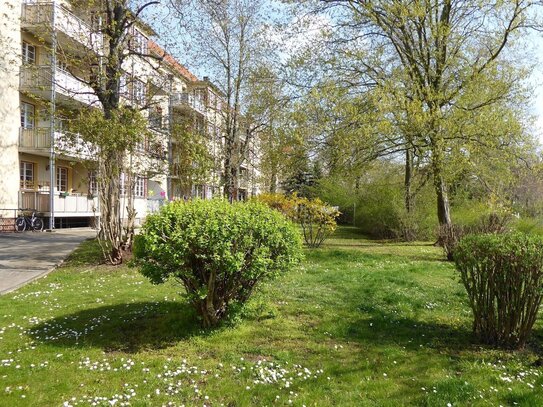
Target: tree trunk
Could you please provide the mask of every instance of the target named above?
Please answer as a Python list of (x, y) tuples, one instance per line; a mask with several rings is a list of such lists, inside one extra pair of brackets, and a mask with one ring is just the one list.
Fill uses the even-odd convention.
[(111, 264), (117, 265), (122, 263), (122, 229), (120, 213), (120, 169), (118, 164), (122, 159), (122, 152), (112, 152), (104, 158), (100, 160), (100, 176), (99, 181), (100, 193), (101, 227), (105, 244), (104, 250), (108, 248), (108, 253), (105, 253)]
[(275, 170), (272, 170), (272, 173), (270, 179), (270, 185), (269, 192), (272, 193), (276, 193), (278, 180), (277, 174)]
[(411, 192), (412, 187), (413, 167), (413, 153), (412, 149), (408, 147), (406, 150), (405, 159), (405, 169), (404, 192), (405, 207), (407, 214), (411, 213), (413, 207), (412, 196), (412, 190)]
[(128, 179), (129, 181), (125, 189), (127, 194), (126, 207), (126, 220), (125, 233), (123, 242), (122, 247), (124, 251), (128, 252), (132, 250), (133, 241), (135, 233), (135, 223), (136, 211), (134, 205), (135, 191), (134, 187), (135, 183), (134, 175), (132, 173), (128, 173)]
[(434, 174), (434, 184), (436, 192), (437, 197), (437, 201), (438, 219), (440, 225), (444, 225), (451, 226), (452, 223), (450, 213), (450, 206), (446, 184), (441, 174)]
[(432, 140), (432, 168), (434, 181), (434, 185), (437, 201), (437, 213), (440, 226), (451, 226), (452, 224), (450, 213), (450, 205), (448, 197), (447, 187), (443, 172), (443, 156), (439, 144), (434, 140)]

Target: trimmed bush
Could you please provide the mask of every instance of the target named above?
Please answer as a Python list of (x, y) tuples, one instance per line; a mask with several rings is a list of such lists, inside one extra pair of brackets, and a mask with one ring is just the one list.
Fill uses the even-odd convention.
[(519, 233), (472, 235), (462, 239), (455, 249), (454, 259), (462, 281), (467, 291), (474, 318), (473, 331), (483, 343), (508, 348), (522, 348), (528, 339), (535, 321), (542, 298), (543, 270), (543, 237), (526, 235)]
[(438, 233), (438, 242), (443, 247), (445, 255), (449, 261), (453, 261), (456, 247), (462, 238), (470, 234), (502, 234), (508, 232), (512, 217), (510, 213), (494, 213), (494, 212), (479, 217), (473, 224), (464, 226), (459, 224), (445, 225), (440, 226)]
[(295, 194), (288, 196), (280, 194), (263, 194), (258, 196), (254, 199), (267, 205), (267, 206), (280, 212), (286, 217), (299, 224), (302, 230), (304, 240), (306, 245), (313, 248), (318, 247), (334, 232), (337, 226), (336, 220), (340, 214), (337, 209), (326, 204), (318, 198), (312, 199), (303, 197), (299, 197)]
[(296, 220), (300, 225), (302, 229), (304, 240), (307, 246), (315, 248), (320, 246), (335, 230), (337, 226), (336, 218), (340, 215), (338, 210), (330, 206), (323, 203), (320, 199), (296, 198)]
[(144, 275), (156, 284), (162, 283), (172, 276), (183, 283), (189, 300), (202, 320), (203, 327), (216, 326), (232, 307), (237, 308), (246, 302), (258, 284), (287, 271), (302, 259), (301, 238), (297, 228), (279, 213), (257, 202), (231, 204), (219, 199), (207, 201), (199, 200), (184, 202), (178, 201), (165, 206), (158, 213), (149, 216), (135, 242), (135, 263)]

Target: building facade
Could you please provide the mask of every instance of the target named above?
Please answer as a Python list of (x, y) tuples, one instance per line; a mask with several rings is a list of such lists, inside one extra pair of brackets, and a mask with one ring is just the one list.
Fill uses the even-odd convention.
[[(100, 212), (97, 183), (98, 175), (92, 165), (96, 155), (93, 146), (78, 142), (78, 134), (70, 134), (64, 123), (80, 109), (99, 108), (98, 100), (88, 82), (91, 78), (69, 62), (91, 52), (100, 55), (103, 43), (97, 15), (82, 11), (66, 0), (10, 0), (0, 2), (0, 15), (5, 16), (0, 24), (0, 44), (6, 52), (0, 59), (0, 192), (0, 228), (10, 229), (20, 208), (35, 209), (46, 221), (46, 227), (96, 226)], [(142, 54), (125, 60), (121, 82), (122, 103), (139, 109), (147, 120), (152, 139), (141, 143), (136, 150), (125, 157), (131, 163), (131, 174), (121, 174), (121, 195), (128, 196), (125, 185), (130, 176), (137, 223), (171, 199), (207, 198), (221, 195), (223, 109), (227, 108), (220, 92), (207, 78), (200, 80), (152, 40), (153, 30), (142, 22), (132, 25), (131, 40)], [(181, 182), (184, 169), (179, 157), (182, 147), (172, 133), (175, 123), (185, 123), (189, 129), (202, 135), (213, 159), (212, 168), (204, 181), (192, 185)], [(240, 198), (244, 199), (258, 193), (256, 156), (251, 156), (247, 165), (240, 169)], [(121, 211), (125, 210), (126, 202), (121, 201)]]

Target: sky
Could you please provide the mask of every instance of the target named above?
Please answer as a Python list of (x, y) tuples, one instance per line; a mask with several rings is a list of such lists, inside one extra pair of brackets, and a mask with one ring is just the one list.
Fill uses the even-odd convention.
[[(533, 131), (543, 146), (543, 32), (532, 32), (525, 40), (528, 47), (530, 48), (532, 61), (534, 65), (534, 71), (532, 76), (529, 81), (529, 86), (533, 91), (533, 97), (531, 111), (535, 118), (535, 125)], [(178, 33), (176, 18), (172, 16), (172, 12), (167, 5), (168, 2), (163, 2), (159, 10), (155, 9), (152, 15), (147, 15), (146, 19), (154, 27), (162, 27), (161, 31), (166, 34), (162, 36), (163, 41), (159, 41), (173, 55), (183, 64), (187, 66), (194, 74), (201, 78), (209, 75), (205, 68), (192, 64), (180, 45), (181, 41), (178, 44), (170, 39), (175, 37), (177, 31)], [(276, 16), (278, 11), (277, 0), (264, 0), (270, 2), (270, 12)], [(300, 46), (300, 39), (293, 39), (291, 43)], [(288, 48), (289, 46), (287, 40), (282, 46)]]

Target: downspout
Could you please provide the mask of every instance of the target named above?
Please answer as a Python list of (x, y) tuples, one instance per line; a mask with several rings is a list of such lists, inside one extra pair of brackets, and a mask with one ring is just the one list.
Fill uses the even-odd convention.
[(172, 143), (173, 121), (173, 75), (169, 74), (169, 87), (168, 110), (168, 157), (167, 180), (167, 200), (171, 201), (173, 197), (172, 194), (172, 175), (171, 175), (173, 164), (173, 152)]
[(50, 161), (49, 165), (50, 171), (50, 192), (49, 196), (50, 206), (49, 231), (53, 231), (55, 227), (55, 221), (54, 202), (56, 178), (55, 151), (55, 132), (56, 122), (55, 118), (56, 108), (56, 52), (57, 45), (56, 24), (56, 2), (54, 1), (52, 5), (52, 42), (51, 65), (51, 96), (50, 129)]

